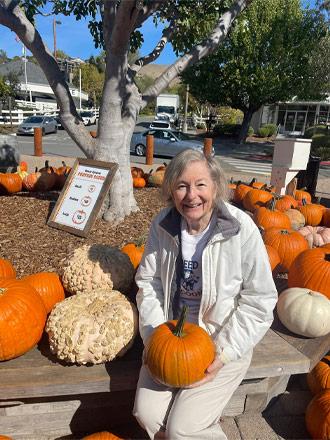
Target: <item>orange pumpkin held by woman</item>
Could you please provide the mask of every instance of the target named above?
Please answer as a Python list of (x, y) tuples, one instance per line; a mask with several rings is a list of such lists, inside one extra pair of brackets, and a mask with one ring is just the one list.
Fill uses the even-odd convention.
[(193, 323), (185, 322), (187, 307), (184, 306), (179, 320), (168, 321), (156, 327), (149, 339), (146, 348), (145, 361), (152, 375), (161, 382), (172, 387), (182, 388), (204, 378), (207, 367), (214, 361), (215, 355), (215, 349), (214, 342), (205, 330)]

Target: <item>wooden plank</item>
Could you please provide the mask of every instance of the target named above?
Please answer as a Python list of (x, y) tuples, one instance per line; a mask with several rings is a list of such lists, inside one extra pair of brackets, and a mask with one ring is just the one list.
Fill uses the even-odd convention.
[(286, 341), (270, 329), (266, 334), (263, 339), (259, 342), (255, 348), (251, 364), (246, 376), (246, 378), (254, 378), (269, 377), (302, 373), (309, 371), (310, 365), (309, 359)]
[(330, 350), (330, 333), (322, 337), (314, 338), (309, 338), (295, 334), (286, 328), (280, 321), (275, 310), (275, 314), (274, 321), (272, 327), (273, 331), (279, 336), (298, 351), (308, 358), (310, 362), (310, 366), (308, 371), (313, 368), (318, 361)]

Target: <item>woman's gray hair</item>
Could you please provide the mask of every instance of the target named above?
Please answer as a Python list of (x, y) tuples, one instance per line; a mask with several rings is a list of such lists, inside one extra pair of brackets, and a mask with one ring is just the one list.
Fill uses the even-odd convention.
[(162, 186), (162, 193), (164, 200), (169, 204), (173, 204), (173, 192), (175, 184), (178, 179), (191, 162), (204, 162), (208, 167), (212, 180), (216, 187), (215, 203), (228, 200), (228, 186), (226, 178), (218, 160), (214, 157), (210, 156), (205, 156), (202, 151), (191, 149), (186, 149), (179, 153), (171, 160), (166, 169)]

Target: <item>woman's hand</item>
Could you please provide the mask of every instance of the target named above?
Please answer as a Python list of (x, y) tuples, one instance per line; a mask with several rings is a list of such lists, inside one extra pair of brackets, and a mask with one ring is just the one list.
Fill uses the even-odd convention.
[(197, 387), (202, 385), (213, 380), (219, 371), (224, 365), (218, 357), (216, 357), (206, 370), (206, 374), (204, 378), (199, 381), (195, 382), (189, 386), (183, 387), (188, 389)]

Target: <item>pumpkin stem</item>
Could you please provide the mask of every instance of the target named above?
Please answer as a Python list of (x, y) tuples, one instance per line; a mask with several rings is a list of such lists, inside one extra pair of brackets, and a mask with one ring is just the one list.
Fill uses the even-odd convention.
[(184, 305), (181, 312), (179, 319), (173, 331), (173, 334), (178, 337), (182, 337), (183, 335), (183, 330), (186, 319), (187, 314), (188, 310), (188, 306), (186, 305)]
[(302, 198), (302, 205), (305, 206), (307, 205), (306, 199), (304, 198)]
[(268, 209), (272, 211), (276, 210), (275, 209), (275, 206), (277, 198), (276, 197), (272, 197), (271, 201), (270, 199), (269, 207)]
[(325, 261), (330, 262), (330, 253), (326, 253), (325, 256)]

